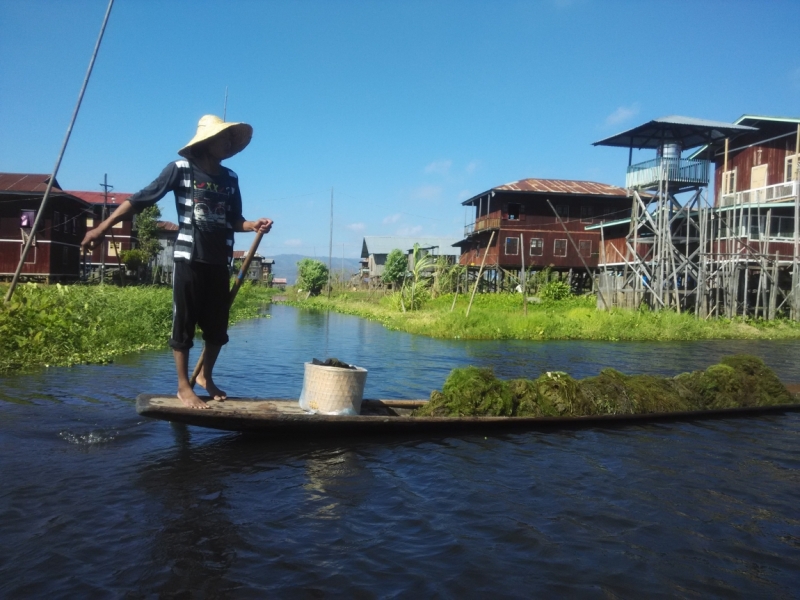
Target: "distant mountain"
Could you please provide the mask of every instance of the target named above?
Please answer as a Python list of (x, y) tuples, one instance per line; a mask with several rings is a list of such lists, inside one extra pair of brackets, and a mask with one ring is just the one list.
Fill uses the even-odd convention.
[[(292, 285), (296, 282), (297, 276), (297, 262), (304, 258), (314, 258), (297, 254), (280, 254), (278, 255), (271, 255), (267, 258), (272, 258), (276, 261), (273, 268), (274, 277), (279, 278), (286, 278), (288, 284)], [(342, 272), (342, 267), (344, 267), (345, 278), (349, 278), (353, 274), (357, 272), (359, 268), (359, 260), (352, 258), (340, 258), (333, 257), (332, 262), (332, 268), (334, 275)], [(317, 259), (326, 264), (328, 263), (327, 257), (318, 257)]]

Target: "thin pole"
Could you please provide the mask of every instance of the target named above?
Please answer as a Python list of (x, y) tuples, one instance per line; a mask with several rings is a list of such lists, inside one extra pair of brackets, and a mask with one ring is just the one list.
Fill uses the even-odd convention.
[(522, 268), (521, 279), (522, 292), (523, 296), (523, 301), (524, 315), (527, 316), (527, 304), (526, 281), (527, 277), (526, 275), (524, 257), (524, 234), (520, 233), (520, 242), (521, 264)]
[(334, 199), (333, 194), (333, 186), (331, 189), (330, 216), (330, 223), (329, 246), (328, 276), (328, 300), (331, 296), (331, 291), (332, 283), (331, 279), (332, 261), (332, 244), (333, 222), (333, 203)]
[(495, 231), (492, 231), (489, 242), (487, 246), (477, 275), (475, 284), (466, 313), (466, 317), (470, 316), (469, 315), (474, 298), (483, 270), (489, 250), (494, 239)]
[(38, 212), (32, 228), (32, 232), (25, 244), (16, 270), (8, 291), (5, 297), (5, 302), (9, 302), (17, 285), (19, 277), (39, 224), (44, 213), (47, 202), (69, 140), (95, 62), (113, 4), (114, 0), (109, 1), (100, 31), (79, 95), (73, 114), (51, 176), (49, 180)]
[(226, 119), (226, 115), (228, 96), (228, 86), (226, 86), (225, 91), (224, 105), (223, 112), (223, 117), (222, 119), (224, 123)]

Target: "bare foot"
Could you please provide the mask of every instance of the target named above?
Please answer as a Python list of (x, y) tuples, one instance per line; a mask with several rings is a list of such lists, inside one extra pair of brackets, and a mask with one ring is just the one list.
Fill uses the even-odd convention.
[(187, 408), (202, 409), (206, 409), (210, 408), (207, 403), (200, 399), (191, 389), (185, 390), (178, 390), (177, 397)]
[(227, 393), (216, 386), (212, 379), (206, 380), (201, 373), (196, 377), (196, 383), (203, 387), (214, 400), (222, 402), (227, 398)]

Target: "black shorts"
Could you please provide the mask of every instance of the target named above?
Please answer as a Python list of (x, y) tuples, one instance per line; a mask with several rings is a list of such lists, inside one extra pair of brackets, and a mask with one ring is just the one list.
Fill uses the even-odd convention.
[(173, 276), (173, 320), (172, 333), (169, 342), (170, 347), (177, 350), (187, 350), (192, 347), (196, 325), (203, 331), (203, 338), (208, 344), (221, 346), (228, 342), (227, 330), (229, 314), (229, 271), (227, 266), (183, 261), (175, 261)]

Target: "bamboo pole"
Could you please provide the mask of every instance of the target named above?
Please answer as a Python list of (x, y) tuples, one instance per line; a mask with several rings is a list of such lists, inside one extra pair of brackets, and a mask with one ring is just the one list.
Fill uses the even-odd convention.
[(492, 243), (495, 235), (495, 231), (492, 231), (490, 238), (488, 243), (476, 278), (475, 285), (473, 289), (469, 304), (465, 316), (468, 317), (473, 303), (474, 297), (478, 287), (485, 263), (487, 257)]
[[(558, 213), (548, 198), (546, 201), (555, 215), (559, 223), (560, 223), (583, 265), (592, 282), (592, 289), (595, 290), (595, 280), (588, 266), (581, 255), (578, 247), (575, 243), (566, 226)], [(605, 310), (609, 310), (609, 307), (598, 284), (597, 289), (598, 295), (602, 302)]]
[(6, 303), (10, 301), (19, 279), (20, 274), (31, 246), (39, 224), (44, 214), (46, 206), (62, 160), (87, 87), (111, 11), (114, 0), (109, 0), (107, 8), (82, 86), (63, 142), (51, 176), (48, 180), (47, 186), (29, 236), (21, 253), (20, 260), (5, 298)]
[(522, 269), (521, 276), (521, 286), (522, 290), (523, 300), (524, 315), (527, 316), (527, 305), (526, 278), (524, 255), (524, 234), (520, 233), (520, 245), (521, 265)]
[[(232, 287), (229, 293), (229, 306), (233, 306), (232, 305), (244, 280), (245, 275), (250, 265), (262, 238), (265, 233), (258, 232), (243, 262)], [(192, 374), (189, 381), (190, 385), (194, 386), (197, 378), (203, 366), (205, 358), (205, 347), (204, 347)]]

